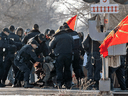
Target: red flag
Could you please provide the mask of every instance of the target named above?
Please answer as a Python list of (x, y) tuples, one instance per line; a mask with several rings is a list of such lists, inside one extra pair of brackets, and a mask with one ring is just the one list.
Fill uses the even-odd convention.
[(112, 30), (104, 40), (102, 44), (101, 44), (99, 48), (100, 48), (100, 54), (103, 54), (103, 58), (104, 57), (108, 56), (108, 49), (107, 51), (108, 47), (115, 45), (124, 44), (122, 43), (127, 43), (128, 41), (128, 16), (127, 16), (117, 25), (118, 26), (113, 29), (115, 30)]
[(76, 19), (77, 15), (75, 15), (75, 16), (68, 20), (67, 23), (70, 28), (70, 29), (74, 30), (75, 26)]
[[(70, 29), (74, 30), (75, 26), (75, 23), (77, 15), (75, 15), (75, 16), (71, 18), (66, 22), (70, 28)], [(55, 33), (59, 32), (59, 29), (57, 29), (57, 31)]]

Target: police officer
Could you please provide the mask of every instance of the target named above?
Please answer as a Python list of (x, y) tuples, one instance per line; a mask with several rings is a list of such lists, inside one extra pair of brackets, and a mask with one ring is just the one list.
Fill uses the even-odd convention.
[[(45, 43), (46, 39), (44, 34), (39, 34), (34, 37), (28, 40), (30, 41), (26, 42), (29, 44), (30, 43), (34, 40), (38, 42), (39, 45), (38, 48), (35, 49), (35, 52), (37, 56), (44, 57), (48, 56), (49, 54), (48, 48), (46, 44)], [(33, 64), (31, 64), (32, 62), (35, 63), (31, 58), (31, 63), (30, 61), (28, 65), (31, 71), (32, 67), (31, 65)], [(40, 80), (41, 79), (37, 80), (40, 81)]]
[[(86, 66), (85, 66), (88, 72), (87, 71), (87, 75), (88, 79), (87, 80), (91, 83), (94, 83), (95, 82), (94, 86), (97, 90), (99, 88), (98, 85), (99, 87), (100, 73), (100, 72), (102, 68), (102, 61), (100, 57), (100, 54), (99, 49), (100, 43), (97, 41), (95, 41), (91, 39), (89, 33), (83, 42), (83, 47), (85, 51), (87, 54), (87, 62)], [(93, 87), (93, 85), (91, 84), (87, 89), (91, 90)]]
[[(2, 80), (3, 83), (5, 83), (5, 81), (7, 78), (8, 73), (10, 68), (11, 68), (12, 65), (13, 67), (14, 72), (15, 71), (15, 67), (13, 63), (14, 59), (14, 54), (16, 51), (16, 49), (10, 49), (7, 54), (5, 61), (4, 69), (5, 67), (4, 74)], [(14, 33), (15, 29), (16, 28), (12, 25), (9, 27), (10, 33), (8, 37), (10, 39), (16, 42), (20, 42), (20, 40), (19, 36), (18, 36)], [(23, 46), (19, 46), (18, 45), (17, 50), (21, 48)], [(12, 71), (11, 70), (11, 72), (12, 72)], [(13, 79), (13, 76), (12, 77)], [(13, 83), (13, 82), (12, 81), (12, 83)]]
[[(10, 32), (8, 28), (4, 28), (0, 34), (0, 72), (1, 70), (0, 75), (0, 86), (3, 87), (6, 85), (2, 84), (1, 85), (1, 81), (3, 76), (4, 68), (3, 64), (6, 65), (3, 63), (7, 63), (5, 62), (6, 60), (6, 55), (7, 57), (8, 52), (13, 50), (14, 52), (16, 50), (16, 46), (21, 46), (22, 44), (21, 43), (17, 43), (13, 41), (8, 38)], [(5, 59), (3, 59), (3, 55), (5, 58)]]
[(74, 43), (73, 48), (73, 52), (74, 58), (72, 62), (73, 71), (74, 71), (77, 81), (78, 85), (79, 84), (79, 80), (81, 76), (81, 75), (80, 71), (81, 73), (81, 68), (79, 63), (80, 59), (80, 38), (77, 32), (72, 30), (73, 29), (70, 29), (67, 23), (64, 23), (63, 26), (69, 35), (71, 35), (73, 39)]
[(43, 62), (44, 60), (44, 58), (38, 58), (36, 54), (35, 55), (35, 50), (38, 46), (38, 45), (37, 41), (33, 40), (31, 43), (31, 44), (24, 45), (17, 53), (16, 57), (15, 58), (14, 63), (20, 71), (24, 73), (24, 88), (30, 88), (34, 86), (32, 85), (30, 85), (29, 82), (29, 78), (30, 70), (27, 65), (27, 64), (30, 60), (31, 58), (38, 62)]
[(16, 42), (20, 42), (20, 40), (19, 36), (15, 34), (15, 27), (12, 25), (10, 26), (9, 27), (10, 32), (9, 37), (10, 39)]
[(41, 33), (39, 30), (39, 28), (38, 24), (34, 24), (33, 30), (30, 30), (32, 31), (23, 38), (22, 42), (25, 44), (27, 43), (29, 39)]
[(34, 40), (36, 40), (37, 41), (39, 45), (37, 49), (35, 51), (38, 57), (40, 54), (40, 53), (44, 53), (43, 54), (45, 57), (48, 56), (49, 52), (48, 54), (48, 48), (45, 42), (46, 42), (46, 39), (44, 34), (39, 34), (34, 37), (28, 40), (30, 41), (27, 42), (28, 44)]
[[(72, 54), (73, 40), (71, 36), (67, 34), (65, 30), (61, 29), (58, 33), (54, 35), (52, 40), (51, 40), (49, 44), (50, 46), (51, 51), (53, 49), (54, 49), (54, 53), (57, 57), (58, 56), (56, 60), (55, 67), (56, 67), (57, 81), (58, 86), (60, 89), (65, 82), (66, 88), (70, 88), (71, 87), (71, 83), (72, 79), (71, 72), (70, 68), (72, 59)], [(64, 72), (63, 70), (64, 68)]]

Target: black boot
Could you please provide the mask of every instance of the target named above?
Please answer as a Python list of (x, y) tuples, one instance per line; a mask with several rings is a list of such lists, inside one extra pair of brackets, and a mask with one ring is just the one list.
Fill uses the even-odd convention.
[(96, 90), (99, 90), (99, 81), (93, 81), (95, 82), (94, 87)]
[(24, 84), (24, 88), (33, 88), (34, 86), (28, 83), (28, 81), (25, 81)]
[(1, 83), (0, 82), (0, 87), (5, 87), (7, 85), (5, 85)]
[(71, 88), (72, 82), (68, 81), (70, 82), (66, 82), (65, 85), (67, 89), (70, 89)]
[(57, 87), (58, 89), (62, 89), (62, 84), (61, 83), (57, 83)]
[[(0, 87), (5, 87), (5, 85), (6, 87), (5, 82), (2, 81), (2, 84), (0, 79)], [(4, 84), (3, 85), (3, 83), (4, 83)]]

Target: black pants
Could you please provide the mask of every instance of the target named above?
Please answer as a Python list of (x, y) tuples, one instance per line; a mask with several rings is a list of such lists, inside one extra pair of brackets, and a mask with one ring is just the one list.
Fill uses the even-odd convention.
[(72, 54), (59, 54), (58, 58), (57, 56), (55, 67), (56, 65), (56, 71), (57, 79), (57, 83), (62, 83), (71, 82), (72, 80), (71, 72), (70, 68), (72, 59)]
[(125, 73), (124, 68), (125, 67), (121, 66), (117, 68), (115, 68), (109, 67), (109, 76), (111, 80), (111, 86), (113, 86), (113, 81), (112, 77), (111, 77), (113, 72), (116, 72), (116, 75), (119, 83), (122, 90), (125, 90), (126, 89), (125, 80)]
[(73, 59), (72, 64), (73, 70), (77, 79), (81, 77), (81, 68), (79, 63), (80, 59), (79, 51), (74, 51), (74, 61)]
[(29, 78), (30, 70), (26, 64), (24, 63), (20, 63), (19, 61), (15, 60), (14, 59), (14, 63), (20, 71), (24, 73), (24, 81), (25, 81), (29, 82)]
[(11, 66), (12, 66), (15, 74), (15, 76), (18, 70), (16, 66), (14, 64), (14, 59), (13, 58), (5, 57), (4, 67), (4, 71), (2, 80), (4, 83), (7, 78), (7, 76)]
[(97, 60), (96, 59), (94, 65), (92, 65), (91, 60), (91, 55), (87, 57), (87, 65), (85, 66), (88, 72), (87, 71), (87, 75), (88, 79), (91, 79), (95, 81), (99, 81), (100, 79), (100, 72), (102, 69), (102, 60), (101, 59)]

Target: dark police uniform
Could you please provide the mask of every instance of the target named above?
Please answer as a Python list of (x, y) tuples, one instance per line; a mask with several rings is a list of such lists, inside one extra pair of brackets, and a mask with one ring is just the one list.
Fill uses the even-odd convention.
[(39, 30), (33, 30), (23, 38), (22, 42), (25, 44), (27, 43), (29, 39), (41, 33)]
[[(21, 46), (22, 44), (21, 43), (17, 43), (9, 39), (7, 35), (2, 32), (0, 34), (0, 64), (1, 62), (0, 67), (0, 72), (1, 70), (0, 75), (0, 80), (2, 79), (4, 71), (4, 66), (5, 64), (3, 63), (7, 63), (2, 61), (6, 61), (6, 57), (9, 52), (12, 51), (10, 52), (15, 51), (16, 51), (16, 46)], [(3, 55), (5, 58), (5, 60), (3, 60)], [(7, 27), (6, 29), (8, 30)], [(4, 65), (3, 66), (3, 64), (4, 64)], [(2, 82), (0, 82), (0, 83), (1, 83)]]
[[(41, 54), (39, 53), (43, 53), (43, 54), (45, 57), (48, 56), (49, 52), (48, 53), (48, 48), (45, 42), (46, 42), (46, 39), (44, 35), (42, 34), (40, 34), (36, 36), (32, 39), (37, 41), (39, 45), (37, 49), (35, 51), (37, 55), (37, 56)], [(42, 41), (41, 43), (38, 39), (38, 37), (43, 39), (40, 41)]]
[(35, 61), (39, 62), (43, 62), (43, 58), (38, 58), (36, 54), (35, 55), (35, 51), (31, 45), (24, 45), (17, 53), (16, 58), (15, 56), (14, 64), (18, 67), (21, 72), (24, 72), (24, 81), (27, 83), (26, 86), (24, 86), (25, 87), (31, 87), (31, 86), (27, 86), (28, 85), (29, 85), (29, 78), (30, 70), (27, 65), (27, 64), (30, 60), (32, 57)]
[[(29, 39), (28, 43), (33, 41), (33, 40), (37, 41), (39, 45), (37, 49), (35, 49), (35, 52), (37, 56), (39, 56), (43, 55), (45, 57), (49, 55), (48, 46), (47, 48), (46, 42), (45, 44), (46, 39), (44, 34), (39, 34), (34, 37), (30, 39)], [(28, 65), (31, 71), (32, 65), (31, 63), (33, 62), (34, 63), (35, 63), (34, 60), (31, 59), (32, 62), (29, 63)], [(39, 39), (42, 41), (41, 43), (39, 40)], [(39, 75), (41, 74), (36, 74)]]
[[(55, 55), (59, 55), (58, 56), (56, 60), (55, 66), (56, 68), (57, 79), (58, 87), (62, 88), (61, 87), (64, 82), (67, 88), (69, 88), (71, 87), (71, 83), (72, 79), (70, 67), (71, 66), (72, 56), (73, 40), (71, 36), (67, 34), (65, 30), (61, 30), (61, 31), (54, 35), (52, 40), (51, 41), (49, 45), (50, 45), (50, 49), (54, 49), (54, 51)], [(64, 72), (63, 70), (64, 67)]]
[[(17, 70), (13, 63), (15, 62), (13, 62), (14, 60), (14, 54), (16, 51), (16, 49), (10, 49), (7, 54), (5, 61), (4, 67), (5, 71), (4, 69), (4, 74), (2, 80), (2, 81), (4, 84), (8, 74), (8, 72), (11, 66), (12, 65), (14, 72)], [(20, 42), (20, 40), (19, 36), (11, 32), (8, 37), (10, 39), (13, 41), (18, 42)], [(21, 48), (23, 46), (17, 46), (17, 50)]]
[(89, 34), (88, 33), (87, 37), (83, 42), (83, 47), (85, 51), (87, 54), (87, 62), (86, 66), (85, 66), (88, 72), (87, 71), (88, 80), (96, 81), (96, 87), (97, 89), (99, 84), (98, 83), (100, 79), (100, 72), (102, 69), (102, 60), (100, 56), (99, 48), (100, 44), (98, 41), (95, 41), (90, 38)]
[(72, 62), (72, 66), (76, 77), (77, 81), (79, 81), (79, 79), (81, 76), (81, 68), (79, 63), (80, 59), (80, 38), (77, 32), (70, 29), (68, 29), (68, 34), (72, 36), (74, 42), (73, 45), (74, 58)]

